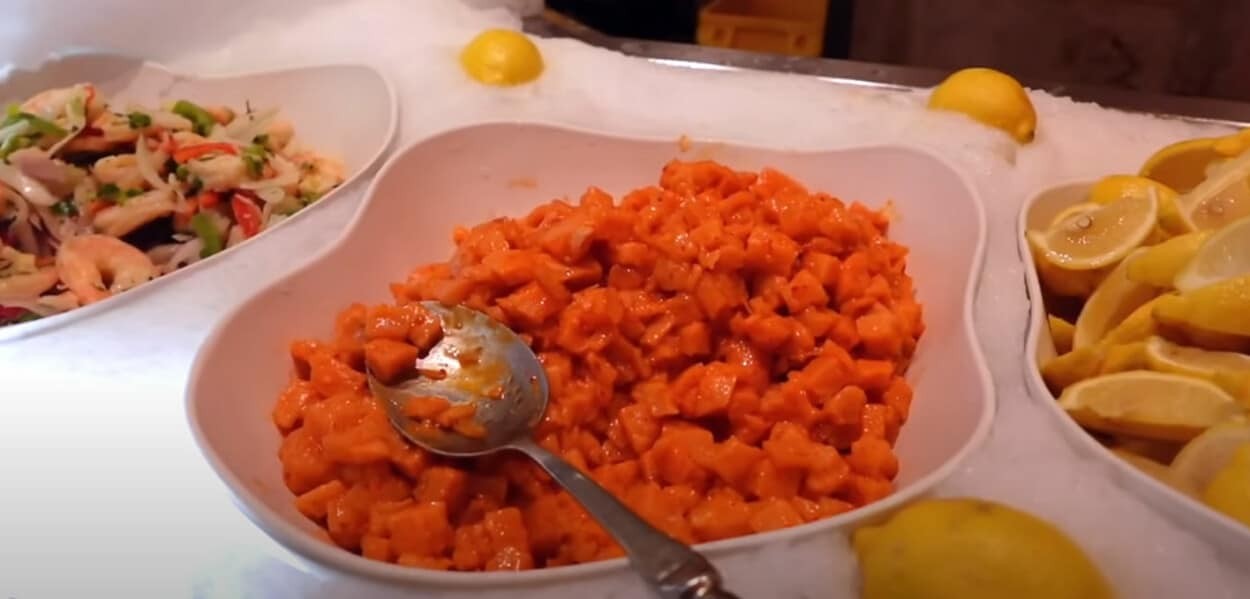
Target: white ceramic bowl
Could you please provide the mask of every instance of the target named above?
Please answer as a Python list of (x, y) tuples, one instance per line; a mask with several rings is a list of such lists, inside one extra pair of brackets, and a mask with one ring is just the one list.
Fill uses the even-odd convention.
[[(335, 313), (350, 303), (388, 301), (388, 283), (403, 279), (414, 266), (450, 257), (452, 227), (504, 215), (521, 215), (552, 198), (577, 197), (592, 184), (615, 195), (657, 181), (663, 164), (674, 158), (710, 157), (738, 169), (780, 168), (812, 188), (879, 207), (892, 199), (899, 215), (890, 236), (911, 248), (908, 267), (924, 307), (927, 327), (907, 377), (914, 387), (916, 400), (896, 446), (901, 464), (896, 493), (883, 501), (833, 518), (784, 530), (702, 545), (712, 559), (725, 559), (768, 542), (795, 545), (882, 516), (942, 481), (985, 436), (993, 415), (992, 385), (974, 334), (971, 308), (986, 236), (982, 205), (964, 178), (941, 160), (921, 151), (900, 147), (868, 147), (819, 152), (786, 152), (713, 143), (681, 155), (674, 140), (632, 139), (534, 124), (485, 124), (444, 133), (403, 149), (384, 167), (370, 189), (361, 210), (341, 239), (305, 266), (268, 286), (228, 314), (210, 335), (196, 359), (187, 390), (187, 408), (192, 430), (207, 460), (233, 492), (246, 515), (278, 541), (311, 560), (360, 575), (427, 586), (453, 586), (502, 591), (577, 578), (608, 576), (626, 566), (621, 560), (517, 573), (451, 573), (413, 569), (367, 560), (332, 545), (318, 527), (295, 511), (292, 494), (283, 486), (277, 454), (280, 438), (268, 414), (291, 373), (287, 347), (292, 338), (330, 336)], [(751, 573), (728, 572), (730, 583)]]
[(1151, 477), (1113, 454), (1087, 433), (1061, 408), (1041, 377), (1040, 365), (1057, 355), (1049, 329), (1040, 281), (1025, 234), (1029, 229), (1044, 229), (1063, 209), (1086, 200), (1092, 181), (1078, 180), (1052, 186), (1033, 195), (1024, 205), (1020, 214), (1018, 226), (1019, 252), (1026, 266), (1027, 289), (1031, 304), (1028, 336), (1026, 340), (1025, 364), (1026, 380), (1032, 396), (1042, 401), (1056, 418), (1071, 442), (1092, 458), (1104, 462), (1119, 484), (1137, 494), (1157, 509), (1230, 555), (1250, 555), (1250, 529)]
[[(330, 65), (226, 76), (200, 77), (178, 74), (154, 63), (116, 55), (87, 53), (55, 57), (33, 70), (11, 70), (0, 82), (0, 102), (20, 101), (42, 90), (86, 82), (94, 83), (110, 102), (121, 107), (130, 102), (151, 106), (165, 99), (185, 98), (199, 103), (243, 106), (246, 101), (258, 108), (278, 107), (294, 126), (297, 140), (343, 161), (347, 176), (343, 184), (317, 202), (279, 224), (278, 228), (299, 222), (306, 214), (333, 200), (378, 164), (394, 138), (398, 119), (398, 105), (392, 85), (376, 70), (363, 65)], [(28, 336), (37, 332), (66, 324), (67, 320), (101, 312), (118, 303), (172, 283), (188, 272), (215, 261), (216, 255), (114, 297), (76, 310), (23, 324), (0, 327), (0, 341)], [(230, 250), (265, 239), (268, 230)]]

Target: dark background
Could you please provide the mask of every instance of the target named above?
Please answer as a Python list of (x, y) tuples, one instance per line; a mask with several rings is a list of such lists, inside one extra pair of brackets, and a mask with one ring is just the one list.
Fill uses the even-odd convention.
[[(699, 8), (710, 0), (547, 0), (547, 6), (609, 35), (695, 44)], [(832, 58), (845, 58), (849, 57), (853, 4), (852, 0), (830, 0), (824, 44), (824, 56)]]
[[(830, 0), (822, 55), (879, 63), (933, 67), (952, 70), (969, 66), (991, 66), (1025, 79), (1092, 84), (1175, 95), (1212, 97), (1250, 101), (1250, 35), (1244, 34), (1250, 19), (1250, 0)], [(547, 0), (548, 7), (613, 36), (694, 43), (700, 7), (710, 0)]]

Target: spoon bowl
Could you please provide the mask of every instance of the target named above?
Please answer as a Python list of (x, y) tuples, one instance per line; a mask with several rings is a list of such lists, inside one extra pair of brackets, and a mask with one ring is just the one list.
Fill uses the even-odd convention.
[[(654, 528), (590, 478), (564, 460), (533, 442), (530, 435), (543, 417), (548, 401), (548, 382), (541, 363), (526, 342), (513, 331), (487, 315), (461, 305), (449, 306), (428, 300), (421, 305), (441, 320), (443, 335), (414, 365), (418, 376), (392, 385), (381, 382), (366, 366), (370, 390), (386, 410), (391, 424), (404, 438), (433, 453), (453, 457), (473, 457), (508, 449), (526, 453), (564, 487), (620, 543), (634, 569), (662, 599), (734, 599), (734, 595), (720, 588), (720, 574), (703, 556)], [(474, 418), (485, 431), (479, 439), (450, 430), (428, 427), (406, 415), (404, 407), (415, 397), (437, 397), (454, 405), (474, 405)]]
[[(435, 301), (425, 301), (421, 305), (442, 320), (443, 336), (416, 364), (416, 370), (423, 375), (392, 385), (387, 385), (368, 372), (369, 389), (387, 411), (389, 419), (398, 432), (410, 441), (430, 451), (452, 457), (473, 457), (493, 452), (528, 438), (546, 410), (549, 393), (548, 381), (541, 363), (528, 346), (515, 332), (482, 313), (460, 305), (447, 306)], [(404, 414), (403, 406), (413, 396), (431, 396), (445, 398), (453, 405), (470, 404), (476, 407), (474, 418), (487, 432), (482, 438), (472, 438), (448, 429), (415, 426), (413, 420)]]

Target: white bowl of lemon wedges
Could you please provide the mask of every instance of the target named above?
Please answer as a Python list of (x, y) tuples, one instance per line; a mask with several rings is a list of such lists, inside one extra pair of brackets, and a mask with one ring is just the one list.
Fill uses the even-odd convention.
[(1030, 362), (1027, 377), (1035, 397), (1044, 398), (1075, 442), (1109, 464), (1119, 482), (1223, 551), (1245, 555), (1250, 545), (1250, 333), (1250, 129), (1227, 137), (1183, 141), (1158, 151), (1136, 175), (1113, 175), (1094, 182), (1068, 182), (1039, 192), (1024, 206), (1019, 221), (1020, 245), (1032, 307), (1026, 354)]

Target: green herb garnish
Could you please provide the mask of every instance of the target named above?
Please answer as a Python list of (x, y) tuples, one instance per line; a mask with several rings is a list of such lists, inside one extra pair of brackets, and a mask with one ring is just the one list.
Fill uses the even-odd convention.
[(199, 194), (203, 187), (203, 181), (194, 175), (190, 175), (190, 181), (188, 189), (186, 193), (187, 196), (194, 196)]
[(77, 205), (70, 199), (66, 199), (58, 202), (51, 207), (52, 212), (63, 217), (73, 217), (78, 215), (79, 211)]
[(262, 146), (267, 146), (269, 139), (269, 135), (264, 133), (256, 135), (253, 139), (253, 143)]
[(183, 182), (187, 181), (187, 180), (190, 175), (190, 171), (186, 165), (177, 165), (173, 171), (176, 179)]
[(267, 153), (266, 149), (263, 145), (255, 144), (251, 144), (242, 150), (241, 157), (245, 164), (250, 175), (254, 178), (258, 178), (262, 175)]
[(128, 122), (131, 129), (143, 129), (151, 126), (152, 120), (150, 116), (141, 112), (132, 112), (127, 115)]
[(197, 213), (191, 218), (190, 225), (197, 236), (203, 243), (203, 248), (201, 251), (201, 258), (206, 258), (221, 251), (223, 247), (221, 235), (210, 217), (204, 213)]
[(128, 199), (141, 195), (145, 192), (141, 189), (128, 189), (124, 191), (124, 197)]
[(115, 183), (105, 183), (98, 188), (97, 195), (100, 199), (111, 203), (115, 203), (121, 198), (121, 190)]

